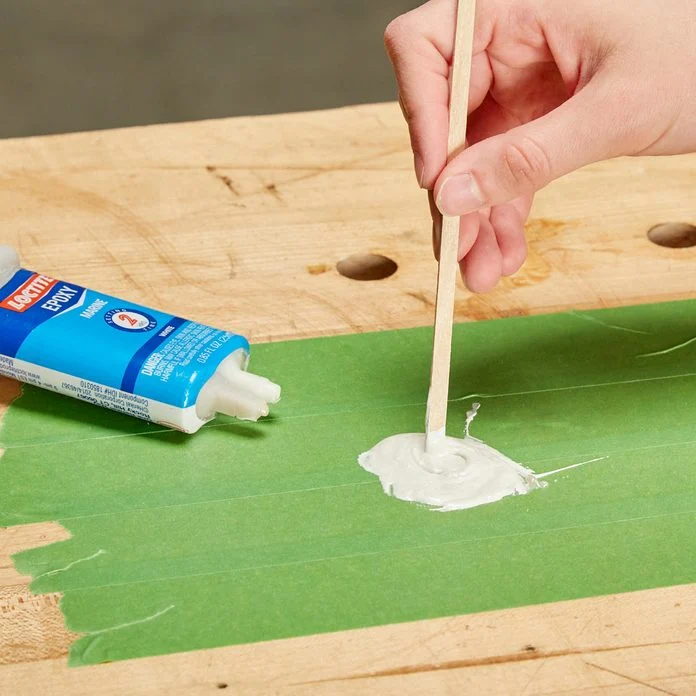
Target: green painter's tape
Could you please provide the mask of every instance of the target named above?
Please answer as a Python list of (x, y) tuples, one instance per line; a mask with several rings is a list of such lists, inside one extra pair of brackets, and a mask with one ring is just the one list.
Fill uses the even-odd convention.
[(422, 430), (432, 332), (422, 329), (255, 346), (253, 369), (284, 385), (284, 397), (269, 420), (252, 426), (221, 420), (191, 438), (31, 388), (8, 411), (2, 437), (6, 453), (0, 464), (0, 526), (58, 519), (72, 534), (71, 540), (15, 555), (18, 570), (32, 574), (35, 592), (64, 592), (62, 606), (69, 629), (85, 634), (71, 647), (70, 664), (83, 664), (443, 616), (696, 581), (696, 342), (659, 355), (641, 356), (681, 344), (696, 336), (696, 301), (475, 323), (455, 327), (449, 433), (460, 432), (473, 396), (483, 404), (472, 433), (539, 473), (601, 456), (605, 459), (549, 477), (549, 488), (480, 508), (443, 514), (386, 497), (375, 478), (357, 467), (356, 456), (389, 434)]

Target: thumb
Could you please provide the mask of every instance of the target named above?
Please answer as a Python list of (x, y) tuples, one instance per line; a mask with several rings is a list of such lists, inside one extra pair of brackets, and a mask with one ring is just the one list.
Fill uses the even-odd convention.
[(615, 93), (611, 96), (590, 84), (545, 116), (496, 136), (485, 139), (462, 151), (451, 160), (439, 176), (434, 188), (437, 206), (444, 215), (462, 215), (481, 208), (504, 203), (519, 197), (532, 194), (553, 180), (584, 165), (621, 154), (628, 119), (621, 113), (631, 113), (626, 110), (615, 114), (612, 105), (618, 104)]

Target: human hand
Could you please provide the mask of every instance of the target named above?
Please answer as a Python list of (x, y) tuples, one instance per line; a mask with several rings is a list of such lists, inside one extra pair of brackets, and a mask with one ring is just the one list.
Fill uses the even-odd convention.
[(555, 0), (478, 0), (477, 7), (468, 112), (467, 147), (447, 163), (449, 76), (453, 47), (456, 0), (432, 0), (393, 21), (386, 30), (385, 43), (396, 74), (402, 108), (408, 123), (418, 184), (430, 191), (434, 247), (437, 253), (442, 213), (461, 216), (459, 256), (462, 275), (471, 291), (484, 292), (494, 288), (501, 276), (516, 273), (526, 258), (524, 223), (530, 211), (533, 194), (554, 179), (590, 163), (622, 155), (662, 155), (696, 151), (696, 3), (692, 0), (576, 0), (572, 3)]

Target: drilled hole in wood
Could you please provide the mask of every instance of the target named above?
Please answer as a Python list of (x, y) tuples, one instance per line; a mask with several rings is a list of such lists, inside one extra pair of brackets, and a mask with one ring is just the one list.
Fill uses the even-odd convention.
[(684, 248), (696, 246), (696, 226), (688, 223), (664, 223), (653, 226), (648, 232), (648, 237), (650, 241), (660, 246), (672, 248)]
[(384, 279), (392, 275), (397, 271), (398, 267), (397, 263), (386, 256), (374, 254), (354, 254), (339, 261), (337, 265), (337, 269), (340, 274), (350, 279), (362, 281), (371, 281)]

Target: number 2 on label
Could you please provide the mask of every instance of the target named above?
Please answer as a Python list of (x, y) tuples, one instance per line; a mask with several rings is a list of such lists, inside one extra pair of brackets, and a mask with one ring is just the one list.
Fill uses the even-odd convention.
[(136, 321), (138, 320), (131, 317), (124, 313), (122, 313), (118, 315), (118, 320), (126, 322), (130, 324), (130, 326), (135, 326), (138, 322)]

